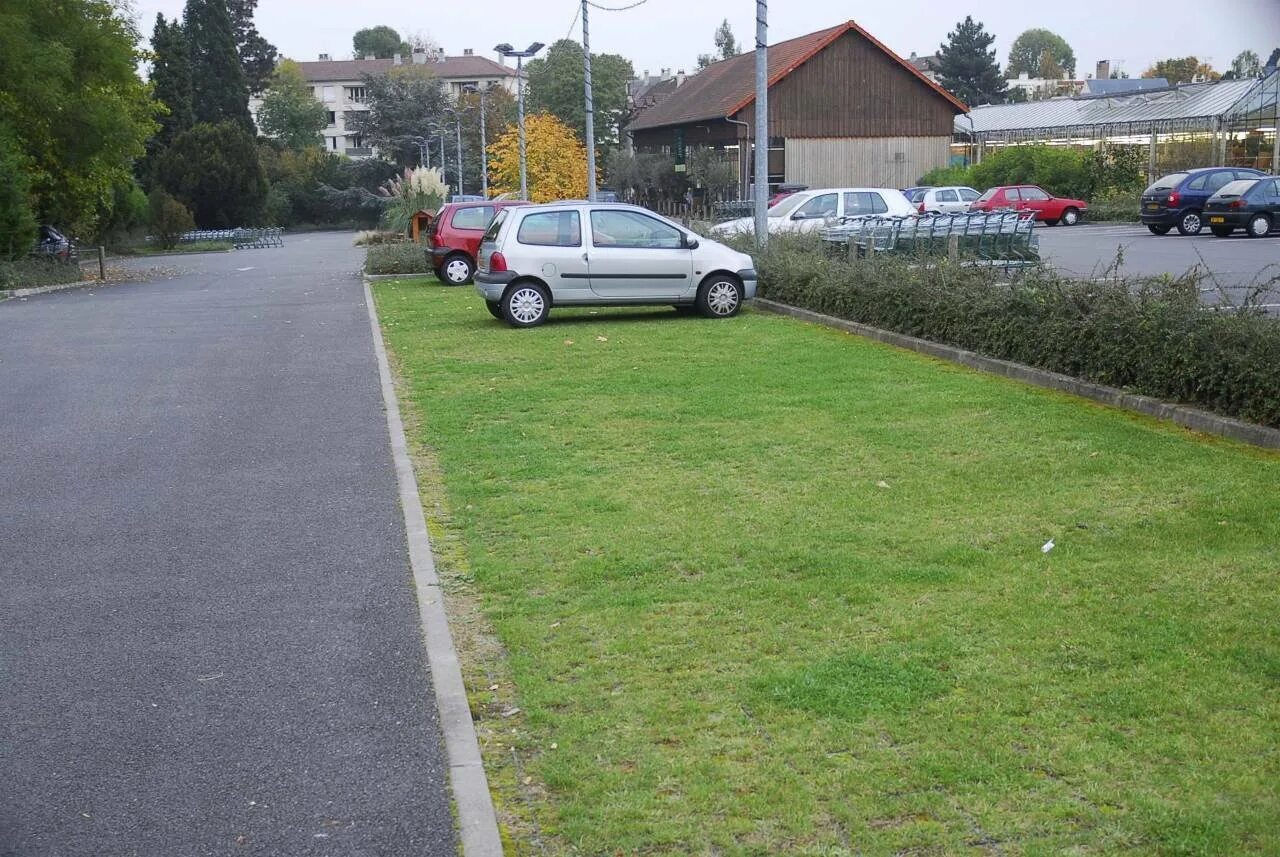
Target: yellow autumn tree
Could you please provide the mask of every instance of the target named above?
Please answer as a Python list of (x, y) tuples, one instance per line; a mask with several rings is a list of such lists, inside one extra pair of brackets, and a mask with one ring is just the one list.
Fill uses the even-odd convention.
[[(586, 150), (571, 128), (551, 114), (539, 113), (526, 116), (526, 148), (527, 176), (530, 201), (538, 203), (570, 199), (585, 199), (587, 193)], [(519, 194), (520, 186), (519, 131), (514, 124), (488, 148), (491, 192)]]

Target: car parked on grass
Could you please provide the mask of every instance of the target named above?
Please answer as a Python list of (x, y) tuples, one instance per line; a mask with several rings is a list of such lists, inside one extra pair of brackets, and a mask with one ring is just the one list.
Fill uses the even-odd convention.
[(968, 212), (971, 204), (979, 199), (981, 195), (975, 190), (966, 186), (928, 187), (915, 199), (911, 199), (920, 213), (942, 213), (946, 214)]
[(1050, 226), (1059, 225), (1072, 226), (1078, 223), (1082, 214), (1087, 210), (1087, 203), (1081, 200), (1055, 197), (1037, 185), (1017, 185), (991, 187), (969, 206), (970, 211), (993, 211), (1005, 209), (1034, 212), (1034, 218)]
[(545, 321), (552, 306), (611, 306), (670, 304), (680, 311), (696, 310), (711, 318), (729, 318), (755, 296), (757, 277), (751, 257), (710, 239), (703, 238), (646, 209), (632, 205), (574, 201), (502, 209), (483, 236), (474, 283), (492, 315), (516, 327), (532, 327)]
[(438, 279), (449, 285), (459, 286), (472, 282), (481, 239), (497, 212), (509, 207), (529, 204), (519, 200), (474, 202), (451, 202), (442, 206), (427, 231), (431, 266)]
[(1262, 177), (1265, 173), (1251, 168), (1208, 167), (1188, 170), (1162, 176), (1145, 189), (1141, 197), (1140, 217), (1142, 222), (1153, 234), (1163, 236), (1176, 227), (1180, 234), (1186, 236), (1199, 234), (1203, 227), (1203, 210), (1210, 197), (1231, 182)]
[[(822, 227), (829, 219), (865, 215), (907, 216), (917, 212), (900, 190), (884, 188), (823, 188), (794, 193), (768, 210), (769, 233), (790, 232), (812, 232)], [(754, 232), (754, 218), (745, 217), (714, 225), (710, 230), (713, 235), (730, 235)]]
[(1219, 237), (1227, 237), (1237, 228), (1243, 228), (1248, 237), (1257, 238), (1265, 236), (1275, 229), (1280, 228), (1280, 178), (1264, 177), (1232, 181), (1221, 189), (1205, 203), (1204, 216), (1212, 233)]

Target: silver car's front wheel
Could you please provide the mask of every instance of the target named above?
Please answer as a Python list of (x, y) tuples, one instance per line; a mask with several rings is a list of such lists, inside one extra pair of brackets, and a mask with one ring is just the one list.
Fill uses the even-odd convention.
[(714, 318), (727, 318), (736, 314), (741, 307), (743, 295), (741, 285), (735, 280), (726, 276), (715, 276), (706, 281), (699, 290), (697, 304), (703, 315)]
[(540, 324), (546, 320), (549, 309), (549, 299), (544, 289), (536, 284), (527, 283), (517, 285), (508, 290), (501, 303), (504, 319), (510, 324), (517, 327), (530, 327)]

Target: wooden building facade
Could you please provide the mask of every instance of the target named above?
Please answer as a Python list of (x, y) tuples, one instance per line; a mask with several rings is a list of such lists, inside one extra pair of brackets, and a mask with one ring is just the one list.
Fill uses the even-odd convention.
[[(769, 47), (769, 184), (802, 183), (811, 187), (834, 186), (907, 187), (932, 168), (948, 165), (955, 115), (967, 112), (967, 107), (851, 21)], [(628, 128), (637, 151), (678, 153), (696, 147), (711, 147), (737, 158), (744, 197), (753, 178), (754, 92), (754, 53), (747, 53), (713, 64), (690, 78), (657, 106), (644, 112)]]

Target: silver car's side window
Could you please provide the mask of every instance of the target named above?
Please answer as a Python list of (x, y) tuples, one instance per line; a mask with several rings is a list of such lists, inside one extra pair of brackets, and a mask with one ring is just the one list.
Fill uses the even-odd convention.
[(635, 212), (620, 210), (594, 210), (590, 215), (593, 245), (598, 248), (680, 249), (683, 245), (683, 237), (680, 231), (655, 219)]
[(521, 244), (539, 246), (577, 247), (581, 245), (581, 234), (579, 214), (576, 210), (533, 213), (525, 216), (519, 227), (516, 240)]

